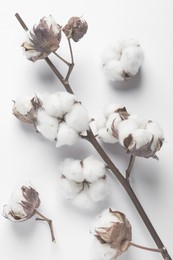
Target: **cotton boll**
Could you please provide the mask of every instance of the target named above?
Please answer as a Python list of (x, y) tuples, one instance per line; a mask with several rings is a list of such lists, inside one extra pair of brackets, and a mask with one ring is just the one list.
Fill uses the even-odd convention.
[(132, 144), (127, 148), (131, 149), (134, 145), (136, 145), (136, 149), (137, 149), (149, 143), (150, 143), (150, 142), (152, 138), (152, 134), (148, 131), (144, 129), (136, 129), (133, 133), (132, 135), (133, 139)]
[(123, 65), (120, 61), (114, 60), (109, 61), (107, 64), (106, 63), (103, 67), (103, 71), (105, 72), (105, 74), (110, 81), (122, 81), (124, 80), (123, 75)]
[(96, 125), (96, 129), (98, 130), (105, 127), (106, 125), (107, 118), (106, 118), (104, 114), (100, 114), (100, 115), (96, 121), (95, 120)]
[(86, 109), (79, 103), (76, 103), (72, 108), (70, 112), (66, 114), (65, 119), (67, 125), (79, 133), (80, 132), (86, 131), (88, 129), (89, 119)]
[(57, 140), (56, 147), (59, 147), (65, 145), (72, 145), (76, 143), (80, 138), (77, 132), (71, 128), (66, 125), (66, 123), (61, 123), (59, 127), (59, 129), (57, 135)]
[(62, 177), (61, 179), (61, 183), (63, 190), (65, 194), (68, 199), (72, 199), (81, 192), (83, 188), (83, 184), (81, 183), (77, 183), (73, 181), (69, 180), (66, 178)]
[(47, 113), (52, 116), (62, 118), (64, 115), (65, 114), (70, 111), (75, 101), (75, 99), (74, 95), (71, 94), (66, 92), (56, 92), (48, 97), (46, 101), (45, 99), (44, 106), (44, 107)]
[(82, 170), (82, 168), (81, 161), (72, 159), (70, 158), (68, 158), (64, 160), (61, 164), (59, 168), (62, 175), (64, 175), (67, 179), (77, 182), (83, 182), (85, 178), (83, 175)]
[(132, 76), (136, 75), (139, 69), (142, 64), (144, 57), (143, 52), (141, 47), (140, 46), (138, 47), (129, 47), (125, 49), (122, 53), (121, 60), (123, 65), (123, 69), (126, 74), (130, 76)]
[(121, 117), (120, 117), (119, 113), (114, 113), (110, 115), (107, 120), (106, 124), (106, 128), (109, 133), (112, 134), (112, 128), (113, 126), (116, 130), (117, 129), (118, 123), (122, 121)]
[(130, 47), (139, 47), (140, 45), (138, 41), (134, 39), (122, 39), (124, 40), (120, 40), (119, 43), (120, 47), (122, 51), (127, 48)]
[(15, 107), (16, 111), (23, 115), (27, 115), (28, 111), (29, 113), (32, 108), (33, 107), (31, 102), (31, 98), (27, 97), (18, 97), (17, 99), (16, 97), (15, 103)]
[(100, 244), (102, 243), (97, 240), (99, 239), (94, 238), (93, 241), (90, 251), (91, 251), (91, 254), (92, 260), (111, 260), (116, 259), (116, 250), (110, 247), (109, 245), (105, 243), (106, 244)]
[(101, 129), (97, 132), (98, 138), (100, 138), (103, 142), (108, 143), (115, 143), (119, 141), (111, 134), (110, 134), (106, 128), (103, 128)]
[(86, 181), (90, 182), (94, 182), (95, 181), (99, 178), (103, 177), (104, 176), (106, 171), (106, 167), (104, 163), (102, 161), (98, 160), (91, 156), (85, 159), (84, 158), (82, 165), (83, 165), (82, 170), (83, 175), (86, 180)]
[(158, 150), (160, 149), (160, 145), (161, 145), (164, 139), (163, 131), (158, 123), (153, 122), (149, 122), (146, 128), (152, 135), (154, 139), (153, 140), (152, 146), (154, 150)]
[(92, 201), (91, 200), (88, 195), (88, 188), (85, 184), (85, 186), (82, 192), (79, 193), (72, 201), (73, 205), (74, 205), (82, 209), (87, 210), (93, 210), (91, 209), (95, 208), (95, 203)]
[(148, 123), (148, 119), (141, 116), (135, 115), (130, 115), (128, 118), (131, 120), (135, 120), (138, 126), (138, 128), (143, 129), (145, 129)]
[(124, 139), (130, 135), (128, 134), (132, 134), (138, 127), (137, 123), (133, 120), (128, 119), (126, 120), (121, 121), (118, 125), (118, 135), (119, 141), (122, 146), (124, 146)]
[(99, 202), (104, 201), (108, 194), (108, 188), (109, 188), (106, 178), (104, 179), (100, 179), (96, 181), (91, 183), (89, 188), (88, 191), (88, 195), (92, 201), (97, 202)]
[(46, 114), (47, 113), (43, 110), (39, 110), (37, 114), (37, 123), (36, 127), (38, 131), (39, 132), (47, 139), (51, 141), (55, 141), (56, 140), (58, 128), (59, 124), (57, 119)]

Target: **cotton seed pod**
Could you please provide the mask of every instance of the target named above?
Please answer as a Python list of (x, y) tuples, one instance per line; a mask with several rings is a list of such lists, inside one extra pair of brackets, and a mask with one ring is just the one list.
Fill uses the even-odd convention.
[(34, 26), (32, 30), (30, 30), (28, 34), (28, 38), (22, 45), (25, 51), (26, 58), (34, 62), (35, 61), (46, 58), (50, 53), (56, 51), (59, 47), (59, 46), (61, 39), (61, 26), (55, 22), (51, 15), (48, 17), (44, 17), (40, 20), (39, 24)]
[[(106, 257), (104, 258), (99, 256), (94, 259), (106, 259), (108, 260), (115, 259), (120, 255), (126, 251), (130, 245), (130, 242), (132, 238), (132, 229), (130, 224), (128, 220), (125, 215), (121, 212), (117, 211), (113, 211), (112, 209), (106, 209), (97, 219), (96, 223), (95, 223), (93, 232), (92, 232), (96, 238), (100, 243), (99, 245), (101, 248), (102, 246), (105, 251), (105, 255), (110, 253), (111, 257)], [(114, 255), (112, 250), (112, 249), (114, 250)]]
[(86, 34), (88, 27), (88, 26), (87, 22), (79, 17), (71, 17), (68, 22), (63, 28), (64, 29), (62, 29), (65, 34), (67, 38), (72, 38), (73, 40), (73, 41), (77, 42)]
[(13, 114), (21, 121), (27, 123), (29, 123), (34, 124), (36, 120), (37, 114), (38, 109), (42, 108), (42, 103), (40, 99), (36, 96), (31, 99), (19, 98), (14, 101), (14, 104), (12, 110)]
[(3, 211), (3, 215), (8, 219), (15, 222), (19, 222), (24, 221), (32, 217), (35, 213), (35, 209), (39, 207), (40, 203), (39, 195), (37, 191), (33, 188), (30, 186), (23, 186), (18, 189), (17, 189), (13, 192), (10, 200), (8, 204), (4, 206)]

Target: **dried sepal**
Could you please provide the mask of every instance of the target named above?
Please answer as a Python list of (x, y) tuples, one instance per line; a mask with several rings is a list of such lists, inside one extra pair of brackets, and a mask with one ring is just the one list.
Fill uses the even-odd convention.
[(19, 190), (15, 190), (12, 195), (11, 198), (11, 199), (8, 204), (4, 206), (3, 213), (6, 218), (12, 221), (17, 222), (24, 221), (32, 217), (35, 213), (35, 209), (36, 209), (39, 207), (40, 203), (39, 194), (35, 189), (30, 186), (25, 186), (23, 185)]
[(79, 17), (71, 17), (66, 25), (62, 29), (68, 39), (70, 38), (74, 40), (72, 41), (78, 42), (86, 33), (88, 29), (88, 25), (87, 22)]
[(24, 47), (26, 57), (30, 60), (32, 61), (36, 61), (39, 59), (43, 59), (47, 57), (50, 53), (56, 51), (59, 47), (59, 46), (61, 39), (61, 26), (54, 21), (51, 15), (48, 17), (43, 17), (40, 21), (38, 25), (35, 25), (31, 31), (29, 31), (29, 39), (22, 44), (22, 47)]

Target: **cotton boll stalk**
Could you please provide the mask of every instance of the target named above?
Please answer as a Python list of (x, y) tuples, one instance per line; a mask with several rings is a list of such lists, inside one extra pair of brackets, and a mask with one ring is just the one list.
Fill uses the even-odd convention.
[(65, 194), (67, 198), (68, 199), (72, 199), (81, 192), (83, 188), (83, 184), (81, 183), (77, 183), (68, 179), (62, 175), (61, 180), (61, 185)]
[(44, 107), (47, 113), (51, 116), (57, 117), (59, 118), (63, 118), (63, 117), (66, 113), (70, 111), (75, 101), (75, 96), (69, 93), (63, 92), (56, 92), (48, 97), (46, 101), (45, 99), (44, 106)]
[(82, 172), (85, 179), (89, 182), (93, 182), (104, 176), (106, 171), (106, 167), (104, 163), (101, 161), (96, 159), (92, 156), (88, 157), (82, 161)]
[(105, 200), (105, 199), (108, 195), (108, 187), (109, 189), (108, 183), (106, 177), (105, 175), (105, 177), (98, 180), (95, 180), (97, 181), (91, 183), (89, 188), (88, 191), (88, 195), (93, 202), (100, 202)]
[(66, 125), (66, 123), (62, 122), (64, 123), (61, 123), (58, 130), (57, 137), (56, 147), (59, 147), (65, 145), (72, 145), (76, 143), (80, 138), (77, 132), (71, 128)]
[[(106, 209), (97, 219), (92, 231), (93, 235), (98, 239), (99, 243), (105, 247), (105, 243), (106, 244), (111, 248), (115, 250), (115, 254), (113, 259), (117, 257), (127, 250), (130, 245), (130, 242), (132, 238), (131, 230), (131, 226), (128, 220), (125, 215), (121, 212), (117, 211), (113, 211), (112, 209)], [(112, 259), (111, 257), (110, 260)]]
[(37, 191), (30, 186), (24, 186), (24, 185), (19, 188), (13, 191), (13, 192), (9, 201), (7, 205), (5, 205), (3, 211), (3, 215), (10, 220), (16, 222), (24, 221), (32, 217), (35, 213), (35, 209), (39, 207), (40, 203), (39, 195)]
[(80, 160), (75, 160), (71, 158), (67, 158), (61, 163), (59, 167), (60, 173), (64, 176), (69, 180), (71, 180), (78, 183), (81, 182), (83, 182), (85, 178), (82, 171), (82, 164)]
[(65, 119), (67, 125), (79, 133), (87, 130), (89, 126), (89, 118), (86, 109), (79, 103), (75, 103), (70, 112), (66, 114)]
[(52, 117), (47, 114), (44, 110), (39, 110), (37, 114), (37, 120), (36, 127), (39, 133), (40, 133), (47, 139), (51, 141), (55, 141), (57, 137), (57, 133), (59, 125), (57, 118)]

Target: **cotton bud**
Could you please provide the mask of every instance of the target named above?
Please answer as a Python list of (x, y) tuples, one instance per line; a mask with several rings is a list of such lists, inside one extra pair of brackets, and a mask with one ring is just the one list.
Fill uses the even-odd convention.
[(131, 239), (132, 239), (131, 226), (128, 220), (125, 215), (121, 212), (117, 211), (113, 211), (112, 209), (106, 209), (98, 217), (91, 232), (95, 237), (94, 242), (94, 246), (92, 254), (94, 254), (93, 260), (110, 260), (115, 259), (127, 250), (130, 245)]
[(20, 188), (15, 190), (12, 195), (10, 200), (7, 205), (4, 206), (3, 213), (5, 217), (12, 221), (18, 222), (20, 221), (24, 221), (32, 217), (35, 213), (35, 209), (36, 209), (39, 207), (40, 203), (39, 195), (37, 191), (33, 188), (30, 186), (21, 186)]
[(133, 76), (136, 75), (140, 68), (143, 62), (144, 56), (143, 51), (138, 42), (134, 40), (124, 40), (120, 41), (115, 45), (106, 49), (105, 50), (103, 54), (102, 60), (102, 64), (103, 70), (108, 78), (109, 80), (114, 81), (124, 81), (124, 80)]
[(77, 42), (86, 34), (88, 27), (88, 26), (87, 22), (79, 17), (71, 17), (67, 24), (62, 28), (64, 29), (62, 29), (68, 39), (71, 38), (73, 39), (73, 41)]
[(36, 117), (37, 117), (37, 113), (38, 109), (42, 108), (42, 103), (40, 99), (36, 96), (31, 99), (27, 98), (19, 98), (14, 101), (13, 110), (13, 114), (21, 121), (27, 123), (35, 123)]
[(63, 161), (59, 168), (59, 171), (61, 175), (61, 179), (62, 187), (67, 198), (72, 200), (74, 205), (78, 206), (88, 208), (92, 207), (96, 203), (104, 201), (108, 194), (108, 185), (106, 177), (106, 168), (104, 163), (95, 159), (94, 157), (89, 157), (81, 161), (68, 158)]
[(28, 38), (22, 45), (25, 51), (26, 58), (34, 62), (35, 61), (46, 58), (52, 52), (56, 51), (59, 47), (60, 42), (61, 38), (61, 26), (55, 22), (51, 15), (47, 17), (43, 17), (38, 24), (33, 27), (33, 29), (28, 32)]

